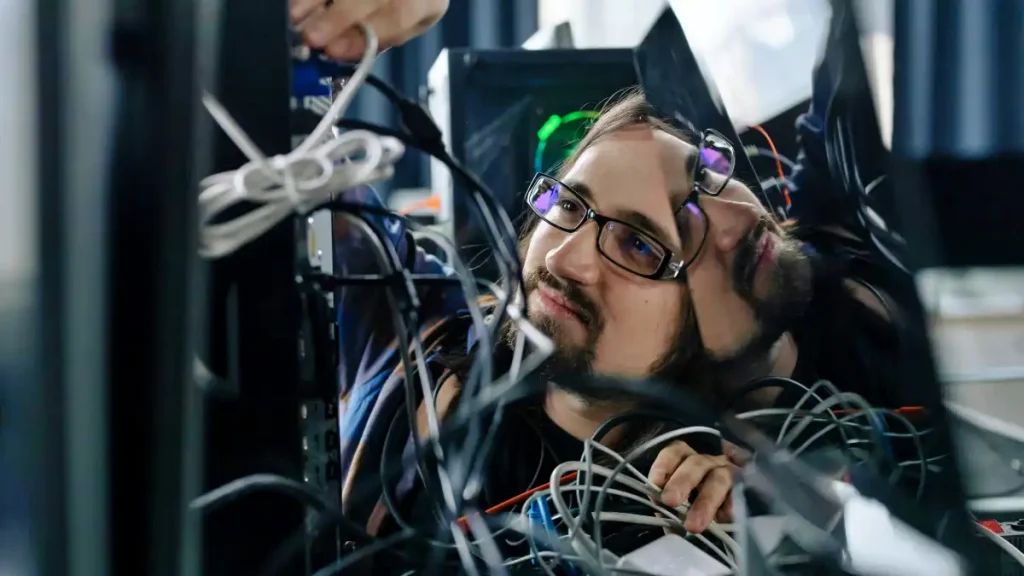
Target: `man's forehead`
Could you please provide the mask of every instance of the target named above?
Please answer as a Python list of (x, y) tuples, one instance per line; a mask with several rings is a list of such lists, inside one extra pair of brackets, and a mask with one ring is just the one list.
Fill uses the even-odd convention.
[(674, 229), (673, 210), (684, 201), (692, 187), (690, 163), (697, 150), (690, 144), (659, 130), (641, 129), (621, 130), (603, 138), (584, 151), (563, 180), (587, 198), (594, 208), (608, 216), (617, 217), (638, 225), (665, 241), (675, 243), (678, 236)]
[(602, 182), (623, 184), (626, 180), (636, 186), (642, 186), (650, 190), (666, 191), (673, 205), (681, 203), (692, 189), (693, 166), (697, 153), (697, 148), (688, 142), (661, 130), (642, 127), (619, 130), (602, 138), (583, 152), (576, 163), (568, 173), (565, 179), (584, 180), (593, 189), (600, 191)]

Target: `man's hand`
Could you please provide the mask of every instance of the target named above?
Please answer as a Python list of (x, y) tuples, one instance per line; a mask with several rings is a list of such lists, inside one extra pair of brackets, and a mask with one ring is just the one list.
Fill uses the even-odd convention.
[(362, 21), (378, 35), (380, 50), (401, 44), (426, 31), (444, 15), (448, 7), (448, 0), (290, 0), (290, 13), (293, 24), (300, 26), (306, 41), (311, 47), (324, 50), (327, 55), (337, 60), (359, 60), (365, 49), (365, 40), (356, 25)]
[(733, 445), (723, 441), (723, 456), (711, 456), (700, 454), (683, 441), (674, 441), (659, 452), (648, 476), (651, 482), (662, 490), (662, 501), (673, 508), (687, 503), (692, 492), (697, 489), (697, 495), (689, 509), (685, 521), (685, 529), (691, 533), (702, 533), (714, 519), (721, 522), (731, 522), (731, 502), (730, 493), (733, 482), (734, 466), (741, 465), (747, 458), (745, 452)]

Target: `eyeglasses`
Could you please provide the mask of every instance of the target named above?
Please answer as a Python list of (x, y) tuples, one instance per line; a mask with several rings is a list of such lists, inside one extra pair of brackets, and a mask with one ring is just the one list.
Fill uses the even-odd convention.
[(707, 214), (700, 205), (699, 198), (701, 193), (717, 197), (731, 180), (736, 165), (734, 148), (730, 141), (718, 131), (709, 128), (702, 133), (692, 174), (693, 189), (687, 198), (675, 211), (675, 222), (685, 254), (675, 276), (677, 278), (683, 274), (690, 263), (694, 261), (702, 249), (707, 237), (709, 227)]
[(681, 240), (681, 249), (675, 252), (649, 233), (627, 222), (602, 215), (593, 210), (580, 195), (570, 187), (548, 175), (540, 173), (536, 175), (528, 190), (527, 201), (530, 207), (540, 218), (553, 227), (569, 233), (574, 232), (593, 219), (598, 224), (597, 245), (598, 252), (617, 266), (641, 277), (658, 280), (679, 278), (687, 266), (698, 254), (706, 238), (708, 228), (706, 215), (698, 202), (699, 194), (719, 195), (732, 175), (735, 164), (734, 149), (727, 139), (716, 131), (708, 130), (702, 134), (693, 173), (694, 190), (674, 213)]

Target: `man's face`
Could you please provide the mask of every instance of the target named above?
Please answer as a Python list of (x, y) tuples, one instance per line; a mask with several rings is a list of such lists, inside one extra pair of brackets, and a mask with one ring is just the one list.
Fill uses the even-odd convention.
[[(700, 251), (686, 269), (689, 296), (705, 354), (721, 364), (755, 362), (764, 359), (772, 347), (803, 312), (810, 297), (811, 285), (810, 265), (798, 240), (788, 236), (749, 188), (738, 180), (730, 180), (717, 196), (702, 194), (697, 198), (707, 223), (707, 236)], [(707, 170), (701, 177), (707, 189), (718, 190), (724, 178)], [(695, 153), (694, 147), (690, 146), (689, 154)]]
[[(695, 318), (703, 354), (724, 364), (763, 356), (800, 314), (809, 295), (809, 266), (796, 239), (788, 238), (750, 189), (738, 181), (730, 181), (718, 196), (700, 195), (699, 202), (708, 222), (707, 237), (698, 256), (687, 269), (685, 282), (646, 279), (621, 269), (602, 256), (596, 248), (597, 223), (589, 222), (570, 234), (541, 221), (529, 239), (524, 258), (524, 277), (531, 321), (555, 341), (557, 369), (637, 377), (647, 376), (680, 346), (698, 347), (683, 335), (687, 311)], [(584, 196), (591, 208), (600, 214), (636, 224), (674, 251), (681, 249), (674, 213), (693, 189), (692, 168), (697, 148), (662, 131), (634, 127), (604, 137), (583, 152), (562, 181)]]
[[(557, 349), (555, 361), (558, 369), (636, 377), (647, 376), (652, 368), (667, 352), (680, 333), (686, 297), (685, 287), (679, 282), (651, 280), (631, 273), (610, 262), (597, 249), (598, 225), (592, 220), (570, 234), (541, 221), (530, 236), (524, 258), (524, 275), (530, 320), (553, 339)], [(635, 127), (606, 136), (585, 150), (561, 181), (580, 194), (596, 213), (631, 223), (673, 250), (679, 246), (679, 237), (675, 227), (672, 206), (684, 197), (687, 177), (684, 163), (679, 161), (686, 144), (664, 133)]]

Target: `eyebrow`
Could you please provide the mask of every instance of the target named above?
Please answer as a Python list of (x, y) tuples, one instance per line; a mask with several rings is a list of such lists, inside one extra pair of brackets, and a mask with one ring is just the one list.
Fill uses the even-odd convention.
[[(635, 210), (629, 209), (617, 212), (614, 216), (608, 216), (623, 221), (643, 230), (648, 234), (653, 236), (660, 242), (671, 247), (671, 235), (663, 228), (646, 215)], [(570, 180), (563, 183), (590, 204), (594, 204), (594, 195), (592, 189), (583, 182)], [(673, 210), (676, 208), (673, 204)], [(683, 202), (680, 198), (679, 202)]]

